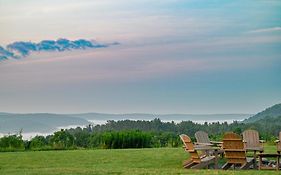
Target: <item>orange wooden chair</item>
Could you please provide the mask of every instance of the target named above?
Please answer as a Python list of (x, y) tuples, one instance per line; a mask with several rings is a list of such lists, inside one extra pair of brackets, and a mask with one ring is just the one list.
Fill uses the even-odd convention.
[(184, 145), (185, 151), (187, 151), (190, 155), (190, 159), (184, 161), (183, 166), (184, 168), (199, 169), (208, 167), (211, 164), (215, 162), (215, 156), (208, 156), (204, 154), (199, 154), (196, 147), (192, 142), (190, 138), (186, 135), (185, 134), (181, 134), (180, 137)]
[(236, 165), (240, 166), (239, 169), (249, 169), (250, 166), (254, 163), (254, 159), (252, 158), (247, 158), (246, 156), (246, 152), (242, 138), (238, 135), (234, 133), (230, 132), (226, 133), (225, 133), (223, 137), (223, 148), (225, 152), (225, 157), (227, 160), (227, 162), (223, 165), (222, 169), (226, 170), (233, 166), (235, 168)]

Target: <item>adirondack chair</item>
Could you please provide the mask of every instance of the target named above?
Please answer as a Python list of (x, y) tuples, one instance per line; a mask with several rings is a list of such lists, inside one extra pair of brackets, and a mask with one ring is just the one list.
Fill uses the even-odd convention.
[[(208, 135), (209, 134), (203, 131), (198, 131), (195, 133), (195, 137), (197, 141), (196, 144), (199, 145), (204, 145), (208, 147), (208, 145), (211, 149), (211, 146), (217, 146), (222, 147), (222, 142), (212, 141), (211, 142)], [(206, 154), (211, 154), (212, 156), (213, 152), (212, 150), (211, 150), (206, 150)], [(222, 150), (220, 150), (217, 152), (223, 156), (224, 151)]]
[(242, 134), (243, 136), (243, 140), (246, 151), (247, 152), (254, 152), (254, 169), (258, 168), (257, 167), (256, 158), (257, 160), (257, 152), (263, 153), (264, 151), (263, 143), (265, 142), (264, 140), (260, 140), (258, 131), (250, 129), (249, 130), (245, 130)]
[(191, 138), (184, 134), (181, 134), (180, 137), (184, 145), (185, 151), (187, 151), (190, 155), (190, 159), (184, 161), (183, 166), (185, 168), (198, 169), (208, 167), (210, 164), (215, 163), (215, 156), (207, 156), (204, 154), (199, 154), (196, 147), (195, 146), (190, 139)]
[(279, 140), (277, 140), (275, 141), (277, 145), (277, 153), (280, 154), (281, 152), (281, 132), (279, 132)]
[(244, 147), (244, 144), (241, 137), (238, 135), (234, 133), (230, 132), (226, 133), (225, 133), (223, 137), (223, 148), (225, 152), (225, 157), (227, 160), (227, 162), (223, 165), (222, 169), (227, 170), (225, 169), (229, 169), (232, 165), (235, 168), (236, 165), (240, 165), (240, 168), (238, 169), (249, 169), (249, 168), (253, 163), (254, 158), (247, 158), (246, 155), (246, 151)]
[(243, 135), (243, 139), (246, 150), (247, 151), (255, 151), (253, 152), (259, 151), (261, 154), (264, 150), (263, 143), (265, 142), (264, 140), (260, 140), (259, 137), (259, 133), (255, 130), (246, 130), (241, 134)]

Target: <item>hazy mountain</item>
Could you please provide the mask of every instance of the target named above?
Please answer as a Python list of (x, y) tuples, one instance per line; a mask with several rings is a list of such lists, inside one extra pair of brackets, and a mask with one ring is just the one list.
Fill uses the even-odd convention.
[(22, 128), (23, 132), (43, 132), (41, 133), (51, 132), (58, 129), (58, 127), (66, 126), (71, 125), (86, 125), (90, 123), (86, 120), (82, 118), (75, 117), (71, 117), (67, 115), (51, 114), (44, 113), (32, 114), (18, 114), (0, 113), (0, 133), (10, 133), (19, 132)]
[(242, 120), (251, 116), (253, 115), (251, 114), (151, 114), (139, 113), (119, 114), (113, 114), (93, 113), (86, 113), (82, 114), (71, 114), (71, 116), (83, 118), (87, 120), (122, 120), (126, 119), (141, 120), (151, 120), (155, 118), (159, 118), (162, 120), (170, 120), (168, 121), (174, 120), (178, 120), (176, 121), (183, 120), (188, 120), (197, 121), (201, 120), (212, 121), (233, 120)]
[(246, 123), (253, 122), (263, 119), (270, 118), (274, 118), (281, 117), (281, 103), (279, 104), (277, 104), (264, 110), (265, 111), (260, 112), (253, 116), (243, 121)]

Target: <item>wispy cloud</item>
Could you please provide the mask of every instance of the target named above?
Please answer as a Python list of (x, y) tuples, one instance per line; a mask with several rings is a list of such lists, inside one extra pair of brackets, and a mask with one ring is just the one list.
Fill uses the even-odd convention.
[(0, 46), (0, 61), (6, 60), (11, 57), (14, 57), (14, 54), (11, 52), (10, 52), (4, 48)]
[(272, 32), (281, 31), (281, 27), (273, 27), (271, 28), (266, 28), (254, 30), (247, 32), (250, 33), (259, 33)]

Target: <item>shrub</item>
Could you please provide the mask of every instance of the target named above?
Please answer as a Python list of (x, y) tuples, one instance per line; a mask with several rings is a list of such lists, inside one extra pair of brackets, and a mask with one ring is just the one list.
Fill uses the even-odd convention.
[(22, 135), (20, 134), (18, 135), (11, 135), (5, 136), (1, 138), (0, 139), (0, 150), (3, 151), (21, 151), (25, 149), (23, 140), (22, 139)]

